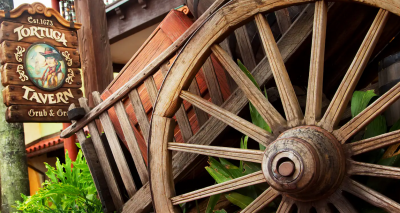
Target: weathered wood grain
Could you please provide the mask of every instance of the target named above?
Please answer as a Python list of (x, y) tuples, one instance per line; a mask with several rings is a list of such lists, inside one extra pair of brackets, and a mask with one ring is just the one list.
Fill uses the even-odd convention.
[(200, 97), (185, 91), (181, 91), (181, 98), (200, 108), (201, 109), (225, 123), (236, 129), (246, 135), (263, 145), (266, 146), (275, 139), (269, 132), (234, 114), (228, 111), (205, 100)]
[(117, 102), (114, 106), (115, 111), (122, 129), (125, 139), (126, 142), (129, 148), (130, 152), (135, 164), (135, 166), (141, 180), (142, 184), (144, 184), (148, 182), (148, 175), (147, 168), (143, 159), (136, 137), (133, 132), (132, 127), (129, 121), (129, 119), (126, 113), (125, 108), (122, 102)]
[(398, 99), (400, 98), (400, 83), (397, 83), (394, 87), (384, 94), (378, 99), (369, 106), (355, 117), (348, 122), (339, 129), (334, 131), (333, 133), (342, 144), (346, 142), (349, 138), (365, 127), (367, 125), (375, 118), (379, 115), (383, 113), (387, 107), (388, 107)]
[(242, 177), (234, 179), (221, 183), (217, 184), (198, 190), (171, 198), (172, 204), (175, 205), (183, 203), (218, 194), (226, 192), (231, 191), (248, 186), (250, 186), (265, 182), (266, 181), (262, 171), (258, 171)]
[[(194, 107), (194, 109), (199, 126), (201, 126), (208, 120), (208, 116), (207, 113), (206, 113), (200, 109), (196, 107)], [(201, 93), (197, 82), (195, 78), (190, 85), (188, 90), (192, 93), (196, 95), (201, 96)]]
[(221, 106), (223, 102), (223, 97), (215, 71), (211, 58), (209, 57), (205, 62), (202, 67), (203, 73), (204, 73), (207, 86), (211, 99), (213, 103), (219, 106)]
[(389, 178), (396, 179), (400, 179), (400, 168), (387, 166), (372, 164), (354, 161), (352, 160), (348, 160), (346, 165), (348, 165), (348, 174), (351, 175), (356, 175), (371, 176)]
[(243, 60), (243, 64), (245, 65), (248, 70), (252, 70), (257, 66), (255, 58), (253, 54), (253, 50), (251, 46), (251, 44), (247, 31), (246, 26), (241, 26), (243, 27), (240, 27), (235, 30), (235, 34), (240, 53)]
[(400, 210), (400, 204), (373, 190), (355, 181), (350, 179), (346, 179), (342, 188), (343, 191), (346, 191), (364, 200), (373, 205), (381, 208), (389, 212), (399, 212)]
[(270, 187), (266, 190), (249, 205), (244, 209), (243, 208), (242, 213), (250, 213), (257, 212), (261, 210), (275, 199), (280, 193), (271, 187)]
[[(131, 197), (137, 192), (136, 187), (132, 176), (121, 148), (115, 131), (107, 112), (105, 112), (99, 116), (100, 121), (102, 125), (108, 141), (116, 163), (122, 179), (129, 196)], [(93, 100), (95, 105), (99, 105), (102, 101), (99, 92), (93, 92)]]
[(286, 122), (284, 119), (265, 97), (262, 93), (246, 75), (235, 63), (223, 49), (219, 45), (214, 45), (211, 49), (220, 62), (225, 68), (238, 85), (243, 91), (249, 100), (255, 107), (262, 117), (268, 124), (271, 128), (274, 134), (278, 134), (282, 132), (286, 129)]
[[(106, 151), (96, 125), (95, 121), (88, 123), (88, 127), (96, 152), (98, 156), (103, 156), (99, 160), (101, 166), (107, 182), (111, 195), (113, 201), (116, 208), (119, 209), (123, 206), (124, 201), (123, 200), (122, 195), (117, 183), (115, 175), (112, 171), (110, 161), (107, 156)], [(85, 109), (86, 113), (90, 112), (90, 108), (89, 108), (87, 98), (79, 98), (79, 105)]]
[(329, 131), (333, 131), (341, 119), (342, 115), (346, 108), (361, 75), (367, 65), (368, 62), (383, 30), (389, 16), (389, 12), (381, 9), (378, 13), (374, 21), (353, 61), (329, 106), (324, 116), (321, 120), (318, 125), (328, 130)]
[(279, 91), (285, 113), (288, 124), (291, 127), (295, 126), (300, 125), (303, 118), (303, 114), (296, 96), (292, 85), (285, 66), (284, 62), (269, 25), (265, 18), (260, 13), (255, 16), (256, 23), (259, 30), (261, 39), (267, 56), (269, 60), (274, 77), (276, 83)]
[(278, 208), (277, 213), (288, 213), (292, 212), (294, 203), (294, 201), (286, 196), (283, 196), (282, 200)]
[(256, 150), (252, 150), (233, 148), (224, 147), (210, 146), (191, 144), (170, 142), (168, 144), (168, 149), (171, 150), (184, 152), (188, 152), (205, 155), (210, 156), (230, 159), (239, 160), (250, 162), (261, 163), (264, 155), (263, 151)]
[(356, 213), (357, 212), (350, 202), (349, 202), (347, 198), (346, 198), (342, 195), (341, 190), (337, 190), (333, 195), (328, 198), (329, 202), (333, 204), (340, 212)]
[(152, 105), (153, 107), (155, 103), (156, 102), (158, 90), (155, 82), (153, 76), (149, 76), (145, 81), (144, 79), (144, 84), (146, 88), (150, 101)]
[(384, 134), (371, 138), (370, 138), (356, 142), (350, 143), (345, 145), (344, 149), (348, 152), (346, 153), (351, 156), (360, 154), (374, 150), (388, 146), (395, 144), (400, 142), (400, 130), (396, 130), (398, 131), (395, 131)]
[(137, 89), (133, 89), (129, 94), (129, 99), (134, 109), (135, 114), (141, 129), (146, 142), (147, 144), (148, 142), (149, 135), (150, 129), (150, 124), (147, 115), (145, 111)]
[(326, 1), (317, 1), (315, 4), (314, 27), (313, 32), (313, 38), (311, 55), (310, 66), (310, 71), (308, 85), (306, 109), (304, 118), (307, 125), (313, 125), (321, 118), (322, 102), (322, 92), (323, 78), (324, 66), (325, 44), (326, 38), (327, 16), (327, 11), (328, 7)]

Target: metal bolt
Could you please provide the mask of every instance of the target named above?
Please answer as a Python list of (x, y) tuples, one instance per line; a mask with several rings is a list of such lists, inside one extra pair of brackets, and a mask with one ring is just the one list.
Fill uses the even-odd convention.
[(3, 23), (5, 24), (3, 25), (8, 26), (8, 23), (6, 22)]
[(15, 89), (14, 86), (10, 86), (10, 90), (14, 91), (13, 90)]
[(285, 177), (291, 176), (294, 172), (295, 170), (295, 166), (293, 162), (291, 161), (286, 161), (284, 162), (279, 165), (278, 172), (279, 174)]
[(11, 33), (7, 32), (4, 34), (8, 37), (10, 34)]
[(6, 42), (6, 46), (9, 47), (10, 47), (10, 43)]
[(12, 80), (14, 79), (13, 76), (10, 76), (9, 79)]

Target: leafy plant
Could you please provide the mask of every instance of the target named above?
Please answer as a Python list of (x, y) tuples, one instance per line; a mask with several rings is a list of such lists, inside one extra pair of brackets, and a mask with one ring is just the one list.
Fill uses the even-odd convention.
[[(46, 163), (44, 164), (48, 170), (46, 173), (50, 180), (43, 183), (43, 187), (35, 195), (29, 196), (22, 195), (24, 202), (17, 202), (17, 209), (24, 212), (81, 212), (102, 212), (102, 205), (100, 201), (97, 197), (97, 192), (88, 167), (81, 151), (79, 151), (76, 161), (74, 162), (70, 159), (68, 153), (65, 154), (66, 163), (62, 165), (57, 157), (56, 168), (54, 168)], [(73, 168), (70, 167), (72, 162)]]

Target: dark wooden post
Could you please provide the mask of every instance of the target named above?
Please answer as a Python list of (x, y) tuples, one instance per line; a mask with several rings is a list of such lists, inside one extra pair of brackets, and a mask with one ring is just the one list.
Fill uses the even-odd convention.
[(96, 91), (102, 92), (113, 79), (112, 65), (109, 40), (108, 35), (104, 1), (102, 0), (75, 0), (75, 5), (77, 21), (78, 23), (82, 23), (82, 28), (78, 30), (79, 50), (81, 57), (81, 65), (84, 77), (84, 82), (85, 94), (89, 101), (90, 106), (93, 106), (93, 102), (91, 92)]

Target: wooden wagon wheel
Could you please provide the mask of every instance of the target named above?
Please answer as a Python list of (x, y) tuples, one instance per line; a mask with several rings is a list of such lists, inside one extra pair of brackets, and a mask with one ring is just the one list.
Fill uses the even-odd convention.
[[(319, 212), (330, 212), (328, 204), (332, 204), (341, 212), (357, 212), (342, 194), (342, 190), (348, 192), (374, 205), (391, 212), (400, 212), (400, 204), (352, 179), (352, 175), (374, 176), (400, 179), (400, 169), (396, 168), (353, 161), (352, 156), (400, 142), (400, 131), (391, 132), (380, 136), (352, 143), (345, 143), (400, 97), (400, 82), (357, 116), (341, 127), (337, 126), (364, 69), (381, 34), (390, 12), (400, 16), (400, 1), (352, 0), (342, 0), (346, 2), (357, 2), (380, 8), (378, 13), (350, 67), (329, 106), (325, 114), (321, 116), (322, 84), (327, 16), (327, 2), (308, 0), (232, 0), (214, 14), (209, 19), (188, 42), (172, 66), (159, 93), (157, 102), (153, 111), (149, 157), (150, 165), (150, 180), (154, 205), (158, 212), (179, 212), (178, 204), (264, 182), (271, 186), (242, 212), (257, 212), (267, 205), (277, 197), (283, 196), (277, 212), (290, 212), (293, 206), (297, 206), (299, 212), (309, 212), (312, 207)], [(303, 115), (280, 53), (268, 23), (262, 14), (298, 4), (315, 2), (314, 26), (306, 110)], [(260, 163), (263, 170), (240, 178), (181, 195), (175, 196), (173, 179), (171, 150)], [(254, 17), (283, 105), (286, 119), (276, 110), (223, 49), (217, 45), (227, 34)], [(273, 133), (264, 130), (225, 109), (187, 91), (196, 73), (211, 52), (215, 55), (271, 128)], [(172, 118), (183, 99), (268, 148), (264, 151), (200, 145), (205, 141), (198, 141), (194, 144), (173, 143), (174, 120)]]

